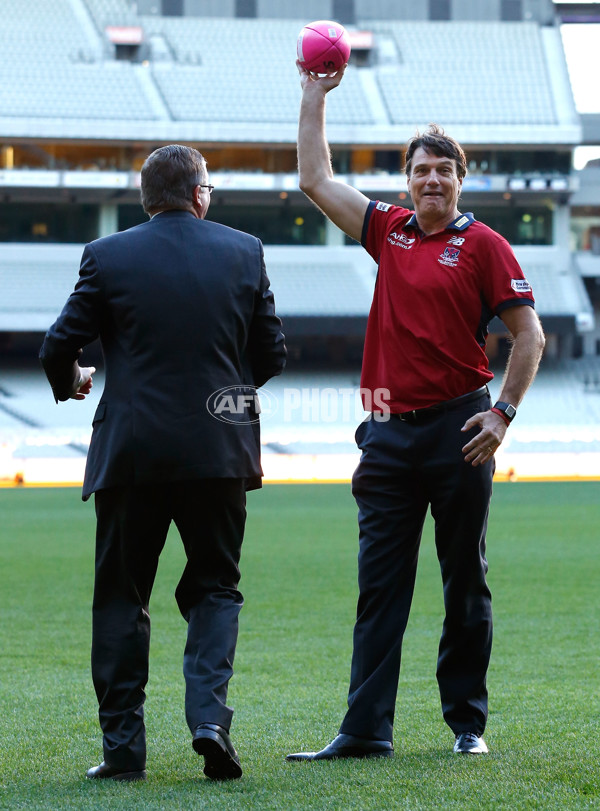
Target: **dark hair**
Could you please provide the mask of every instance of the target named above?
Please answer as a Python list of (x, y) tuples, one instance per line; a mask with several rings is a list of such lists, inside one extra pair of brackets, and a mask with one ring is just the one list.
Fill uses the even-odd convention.
[(199, 150), (186, 146), (175, 144), (158, 148), (148, 156), (141, 169), (141, 203), (144, 211), (150, 215), (162, 210), (173, 209), (191, 210), (194, 188), (205, 180), (206, 162)]
[(420, 146), (427, 152), (440, 157), (448, 157), (455, 161), (458, 178), (464, 178), (467, 172), (466, 157), (464, 152), (459, 143), (445, 133), (439, 125), (431, 123), (423, 134), (418, 133), (408, 141), (405, 159), (405, 174), (410, 177), (413, 155)]

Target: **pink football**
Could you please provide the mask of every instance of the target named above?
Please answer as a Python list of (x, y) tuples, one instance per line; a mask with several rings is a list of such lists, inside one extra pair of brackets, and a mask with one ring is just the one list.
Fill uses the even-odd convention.
[(304, 68), (309, 71), (321, 74), (331, 74), (339, 70), (349, 59), (351, 48), (348, 35), (344, 27), (338, 23), (326, 20), (320, 20), (308, 24), (301, 30), (297, 42), (297, 57)]

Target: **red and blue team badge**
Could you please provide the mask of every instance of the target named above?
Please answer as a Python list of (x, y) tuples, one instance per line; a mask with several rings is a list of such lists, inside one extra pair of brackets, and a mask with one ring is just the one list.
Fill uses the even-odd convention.
[(452, 247), (446, 246), (443, 252), (438, 259), (438, 262), (447, 266), (453, 267), (457, 266), (460, 253), (460, 249)]

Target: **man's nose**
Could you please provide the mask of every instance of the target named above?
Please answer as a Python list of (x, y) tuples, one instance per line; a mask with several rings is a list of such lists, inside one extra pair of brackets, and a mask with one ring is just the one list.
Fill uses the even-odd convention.
[(439, 182), (439, 178), (437, 172), (434, 168), (432, 168), (429, 173), (428, 177), (427, 178), (427, 183), (430, 184), (438, 184)]

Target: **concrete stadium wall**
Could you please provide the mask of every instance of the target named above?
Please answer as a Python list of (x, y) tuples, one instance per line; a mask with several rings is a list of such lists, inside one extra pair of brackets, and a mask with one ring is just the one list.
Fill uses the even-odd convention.
[(453, 0), (452, 5), (452, 19), (458, 21), (487, 20), (492, 21), (500, 19), (500, 0), (488, 0), (484, 3), (479, 0)]

